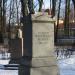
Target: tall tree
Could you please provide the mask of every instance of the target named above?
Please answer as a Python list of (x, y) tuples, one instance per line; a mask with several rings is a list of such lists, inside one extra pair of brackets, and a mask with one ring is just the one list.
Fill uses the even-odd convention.
[(5, 2), (7, 1), (3, 0), (0, 0), (0, 42), (3, 43), (3, 36), (5, 29)]
[(3, 39), (2, 32), (2, 0), (0, 0), (0, 43), (3, 43)]
[(2, 0), (0, 0), (0, 33), (1, 31), (1, 27), (2, 23), (1, 25), (2, 19)]
[(59, 21), (60, 15), (60, 10), (61, 4), (61, 0), (59, 0), (58, 12), (57, 19), (57, 24), (55, 34), (55, 42), (57, 42), (58, 32)]
[(74, 23), (75, 21), (75, 0), (72, 0), (74, 7)]
[(52, 19), (55, 15), (56, 3), (57, 0), (52, 0)]
[(65, 0), (65, 13), (64, 26), (64, 34), (67, 36), (69, 36), (69, 20), (70, 8), (70, 0)]
[[(23, 20), (22, 18), (23, 22), (23, 45), (24, 43), (23, 50), (23, 57), (20, 59), (22, 59), (20, 64), (20, 68), (19, 66), (20, 69), (19, 70), (19, 75), (30, 75), (30, 66), (32, 59), (32, 24), (31, 15), (32, 11), (31, 8), (32, 10), (31, 0), (21, 0), (22, 10)], [(23, 63), (24, 62), (26, 63)], [(27, 67), (26, 68), (26, 66), (27, 66)]]
[(31, 14), (34, 14), (34, 7), (33, 0), (28, 0), (28, 4), (29, 10)]
[(75, 8), (75, 0), (72, 0), (72, 1), (74, 5)]
[(39, 4), (39, 11), (43, 10), (42, 9), (43, 0), (38, 0)]
[(3, 16), (2, 21), (2, 29), (3, 35), (5, 33), (5, 29), (6, 19), (5, 20), (6, 16), (6, 10), (5, 6), (6, 0), (3, 0), (3, 4), (2, 9), (3, 7), (3, 13), (2, 18)]
[(21, 8), (23, 17), (27, 15), (28, 13), (28, 8), (27, 10), (28, 6), (28, 0), (21, 0), (21, 6), (22, 10)]

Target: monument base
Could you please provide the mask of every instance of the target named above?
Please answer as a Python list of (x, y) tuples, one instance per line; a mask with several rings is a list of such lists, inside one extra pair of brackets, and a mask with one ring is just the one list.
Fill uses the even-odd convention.
[(53, 57), (49, 56), (51, 57), (44, 57), (34, 58), (32, 59), (32, 63), (31, 74), (29, 75), (58, 75), (58, 68), (56, 62), (56, 58), (52, 56)]
[(33, 23), (32, 27), (33, 31), (33, 40), (32, 44), (33, 42), (32, 51), (33, 49), (32, 53), (33, 51), (32, 56), (32, 67), (30, 71), (30, 75), (59, 75), (58, 72), (59, 74), (58, 70), (59, 71), (57, 64), (57, 62), (54, 52), (54, 21), (51, 17), (50, 19), (50, 16), (45, 13), (43, 16), (42, 13), (38, 12), (40, 13), (38, 13), (34, 15), (32, 15), (32, 19)]

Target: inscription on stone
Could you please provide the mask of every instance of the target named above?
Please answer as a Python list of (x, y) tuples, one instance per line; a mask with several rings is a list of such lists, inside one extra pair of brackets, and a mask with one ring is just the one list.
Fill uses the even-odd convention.
[(40, 44), (47, 44), (49, 41), (50, 37), (50, 33), (48, 32), (37, 32), (39, 33), (35, 34), (35, 38), (37, 39), (39, 45)]
[[(33, 23), (33, 47), (32, 48), (33, 48), (33, 57), (42, 56), (44, 55), (44, 56), (51, 56), (54, 48), (54, 29), (53, 30), (54, 26), (53, 23)], [(42, 50), (43, 50), (43, 51)], [(41, 51), (42, 51), (42, 52)]]

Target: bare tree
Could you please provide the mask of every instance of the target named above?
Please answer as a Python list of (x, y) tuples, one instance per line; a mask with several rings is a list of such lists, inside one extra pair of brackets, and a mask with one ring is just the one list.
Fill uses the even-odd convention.
[(59, 0), (58, 12), (57, 19), (57, 24), (55, 34), (55, 42), (57, 42), (58, 32), (59, 20), (60, 16), (60, 12), (61, 0)]
[(43, 0), (38, 0), (39, 4), (39, 11), (43, 10), (42, 9)]
[(28, 0), (28, 4), (29, 10), (31, 14), (34, 14), (34, 7), (33, 0)]
[(52, 19), (55, 15), (56, 3), (57, 0), (52, 0)]
[(2, 0), (0, 0), (0, 43), (4, 42), (3, 41), (2, 30)]
[(67, 36), (69, 36), (69, 20), (70, 8), (70, 0), (65, 0), (65, 13), (64, 26), (64, 34)]
[[(23, 20), (23, 44), (25, 45), (23, 46), (23, 55), (21, 59), (22, 59), (19, 67), (19, 75), (30, 75), (30, 68), (28, 68), (26, 66), (30, 66), (31, 63), (31, 60), (32, 60), (32, 20), (31, 20), (31, 13), (32, 13), (32, 11), (31, 8), (33, 7), (31, 6), (31, 1), (30, 0), (21, 0), (21, 5), (22, 5), (22, 15), (23, 15), (23, 19), (22, 20)], [(26, 62), (26, 63), (23, 63), (23, 62)], [(29, 64), (26, 64), (28, 62)], [(25, 65), (27, 65), (25, 66)], [(30, 5), (29, 5), (30, 4)], [(22, 69), (21, 69), (22, 68)]]
[(3, 0), (0, 0), (0, 40), (3, 44), (3, 35), (5, 31), (5, 2), (7, 1)]
[(2, 0), (0, 0), (0, 33), (1, 31), (1, 26), (2, 24), (1, 25), (2, 20), (2, 16), (1, 18), (2, 14)]
[(74, 8), (74, 23), (75, 21), (75, 0), (72, 0)]

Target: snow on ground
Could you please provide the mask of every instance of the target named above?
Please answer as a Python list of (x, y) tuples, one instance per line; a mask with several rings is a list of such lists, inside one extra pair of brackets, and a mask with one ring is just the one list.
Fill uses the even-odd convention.
[(75, 75), (75, 55), (74, 55), (69, 58), (58, 60), (58, 64), (60, 71), (60, 75)]
[(5, 60), (1, 59), (3, 60), (0, 59), (0, 64), (5, 65), (9, 64), (10, 59)]
[[(5, 67), (2, 65), (8, 65), (10, 60), (11, 59), (5, 59), (7, 60), (3, 59), (5, 60), (1, 59), (0, 60), (0, 75), (18, 75), (18, 70), (13, 70), (11, 70), (15, 68), (16, 69), (16, 67)], [(6, 70), (5, 71), (5, 69), (6, 69)], [(9, 71), (9, 69), (10, 69), (10, 70)]]
[(18, 75), (18, 70), (0, 70), (0, 75)]
[[(75, 75), (75, 55), (73, 55), (69, 58), (63, 58), (58, 60), (58, 64), (60, 71), (60, 75)], [(6, 69), (8, 70), (4, 70), (5, 67), (2, 65), (8, 65), (9, 61), (10, 60), (0, 60), (0, 75), (18, 75), (18, 70), (12, 70), (12, 69), (10, 70)], [(8, 66), (7, 68), (9, 68)], [(1, 68), (2, 68), (2, 69), (1, 70)]]

